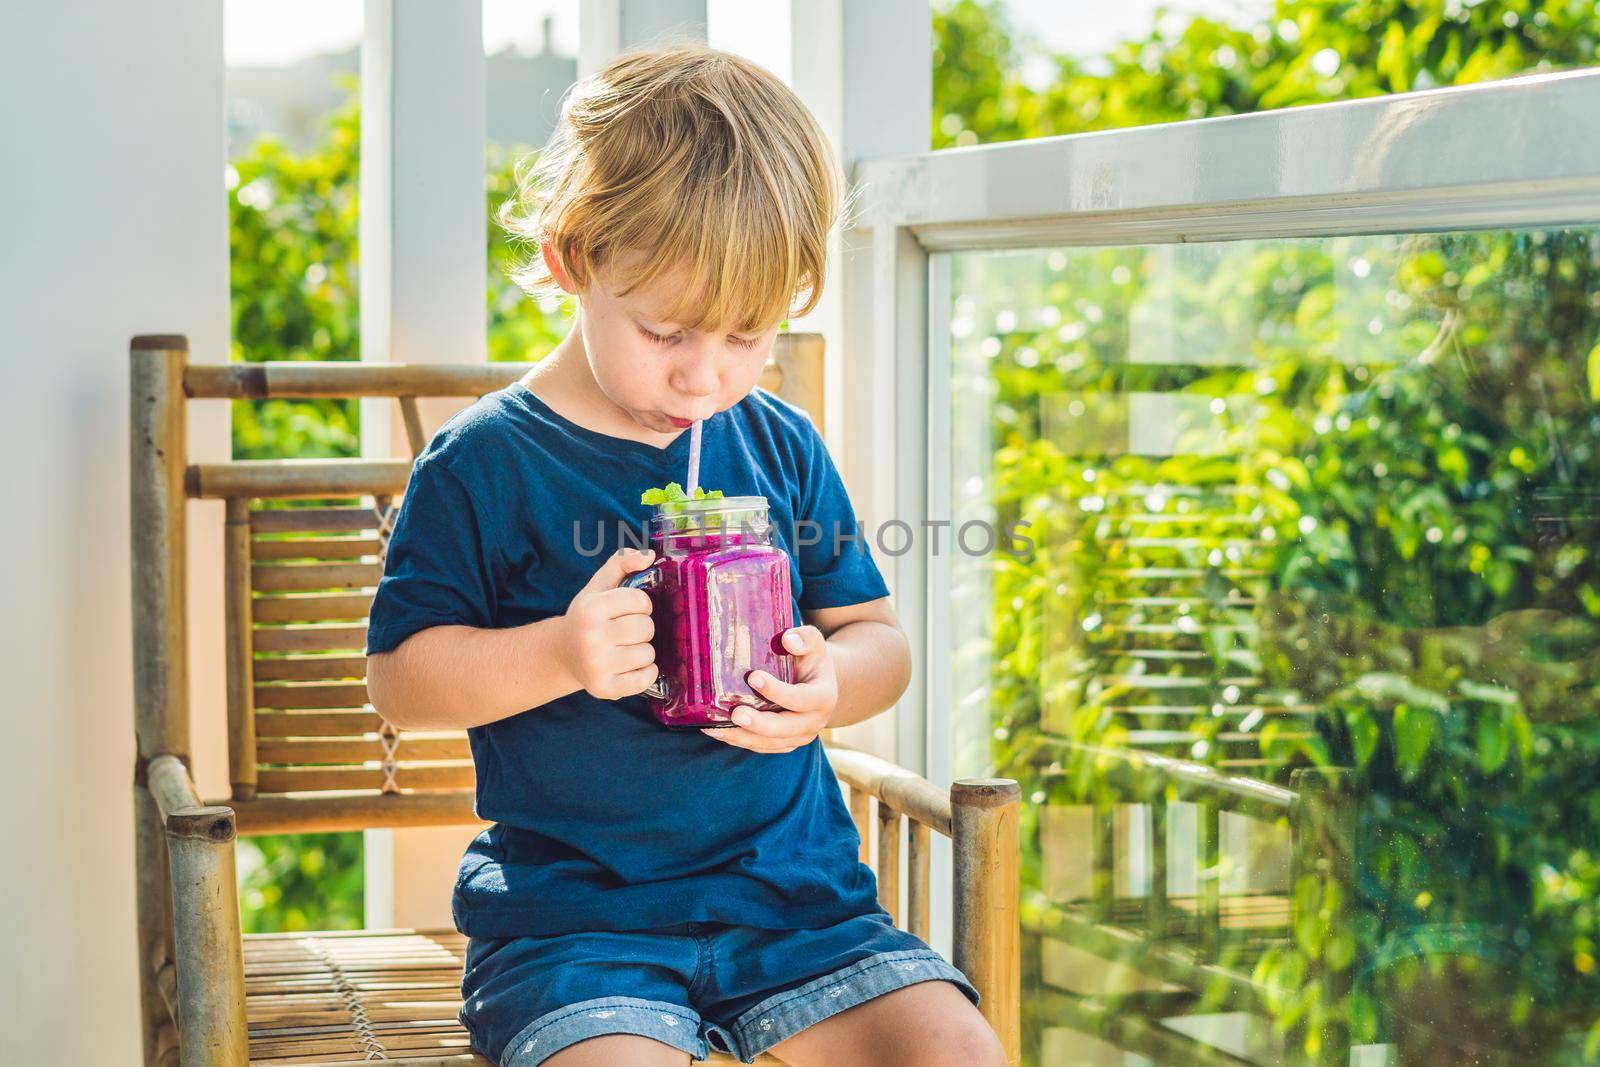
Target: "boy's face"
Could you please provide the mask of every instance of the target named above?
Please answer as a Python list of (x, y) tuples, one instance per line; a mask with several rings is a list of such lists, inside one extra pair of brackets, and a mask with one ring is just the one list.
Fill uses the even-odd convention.
[(579, 322), (586, 354), (596, 381), (608, 398), (644, 429), (673, 436), (693, 422), (735, 405), (756, 385), (777, 333), (777, 324), (758, 334), (733, 330), (691, 330), (680, 324), (660, 317), (678, 293), (672, 273), (622, 296), (617, 295), (606, 270), (597, 270), (581, 296), (582, 313)]

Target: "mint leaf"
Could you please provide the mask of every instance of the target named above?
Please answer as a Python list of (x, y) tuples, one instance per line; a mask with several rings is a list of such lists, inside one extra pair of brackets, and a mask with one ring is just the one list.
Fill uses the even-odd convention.
[[(648, 489), (641, 496), (641, 504), (656, 506), (689, 502), (690, 498), (678, 482), (670, 482), (664, 487)], [(697, 486), (693, 500), (723, 498), (723, 491), (717, 490), (708, 492), (702, 487)]]

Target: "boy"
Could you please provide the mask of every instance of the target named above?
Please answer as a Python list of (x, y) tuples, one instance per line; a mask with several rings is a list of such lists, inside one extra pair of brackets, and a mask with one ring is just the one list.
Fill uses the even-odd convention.
[[(534, 291), (552, 283), (579, 298), (571, 334), (529, 376), (455, 416), (418, 459), (392, 538), (367, 640), (372, 701), (390, 722), (408, 729), (468, 728), (477, 772), (477, 814), (493, 824), (467, 851), (454, 894), (454, 918), (469, 938), (462, 1018), (477, 1047), (506, 1067), (682, 1064), (720, 1048), (748, 1062), (767, 1051), (795, 1065), (985, 1065), (1005, 1062), (964, 976), (883, 913), (817, 734), (825, 727), (856, 723), (892, 705), (908, 681), (909, 648), (890, 605), (833, 465), (805, 415), (754, 387), (782, 319), (814, 305), (823, 281), (826, 236), (840, 209), (841, 176), (815, 121), (787, 88), (752, 63), (704, 48), (678, 48), (625, 55), (570, 93), (556, 134), (502, 218), (542, 249), (520, 282)], [(649, 597), (618, 583), (651, 562), (647, 550), (594, 556), (595, 530), (619, 544), (618, 524), (640, 526), (642, 491), (683, 476), (691, 421), (703, 418), (703, 480), (728, 494), (767, 497), (775, 541), (791, 553), (794, 603), (806, 622), (783, 635), (797, 667), (792, 685), (756, 672), (750, 684), (784, 711), (739, 710), (734, 728), (674, 733), (658, 725), (639, 695), (655, 678)], [(792, 536), (799, 521), (823, 538)]]

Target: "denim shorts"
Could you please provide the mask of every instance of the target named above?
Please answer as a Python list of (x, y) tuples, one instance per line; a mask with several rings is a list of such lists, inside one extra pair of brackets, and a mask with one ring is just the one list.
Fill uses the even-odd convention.
[(612, 1033), (647, 1036), (705, 1060), (712, 1050), (730, 1053), (747, 1063), (800, 1031), (839, 1012), (896, 989), (933, 979), (953, 982), (976, 1006), (979, 995), (963, 975), (920, 939), (894, 927), (880, 911), (820, 929), (774, 931), (712, 923), (688, 923), (652, 931), (576, 933), (556, 936), (469, 940), (460, 1017), (478, 1050), (505, 1067), (533, 1067), (562, 1049), (586, 1039)]

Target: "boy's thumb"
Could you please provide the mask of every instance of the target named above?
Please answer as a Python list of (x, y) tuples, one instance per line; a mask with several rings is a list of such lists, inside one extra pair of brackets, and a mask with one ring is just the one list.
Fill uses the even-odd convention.
[(627, 575), (645, 569), (653, 562), (654, 555), (652, 551), (624, 547), (607, 559), (591, 578), (585, 587), (585, 591), (596, 591), (616, 588)]

